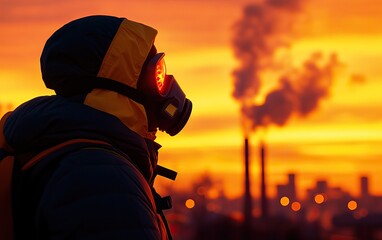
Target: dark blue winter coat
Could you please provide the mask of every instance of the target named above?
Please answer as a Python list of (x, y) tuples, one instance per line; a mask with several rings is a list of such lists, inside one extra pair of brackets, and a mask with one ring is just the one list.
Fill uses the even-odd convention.
[(15, 223), (17, 239), (162, 239), (166, 239), (165, 229), (155, 206), (149, 183), (152, 173), (152, 169), (156, 163), (156, 149), (158, 145), (151, 141), (145, 140), (127, 127), (116, 117), (84, 105), (80, 102), (57, 96), (36, 98), (20, 106), (8, 119), (5, 125), (4, 133), (8, 142), (18, 154), (18, 158), (22, 159), (62, 142), (72, 139), (81, 138), (100, 140), (110, 143), (115, 149), (106, 149), (95, 146), (89, 146), (63, 154), (60, 158), (53, 154), (40, 162), (26, 172), (16, 181), (19, 187), (15, 187)]
[(41, 57), (42, 77), (47, 87), (55, 90), (58, 95), (35, 98), (23, 104), (12, 113), (4, 125), (4, 135), (7, 142), (13, 149), (20, 164), (43, 150), (71, 139), (86, 139), (101, 140), (111, 145), (107, 148), (95, 145), (85, 145), (78, 149), (51, 154), (32, 167), (15, 179), (14, 204), (16, 239), (56, 240), (71, 239), (92, 240), (103, 239), (114, 240), (124, 239), (144, 240), (167, 239), (164, 224), (157, 211), (150, 185), (157, 162), (157, 152), (159, 145), (154, 142), (156, 132), (150, 132), (145, 107), (134, 99), (107, 89), (95, 87), (91, 83), (97, 79), (110, 79), (134, 89), (137, 85), (141, 70), (152, 48), (157, 31), (150, 27), (122, 18), (103, 16), (93, 16), (77, 20), (66, 25), (53, 34), (46, 44)]

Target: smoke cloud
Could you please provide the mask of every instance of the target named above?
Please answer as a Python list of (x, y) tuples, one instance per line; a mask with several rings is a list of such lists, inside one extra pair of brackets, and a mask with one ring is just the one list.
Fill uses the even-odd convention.
[(323, 56), (319, 53), (315, 53), (304, 63), (302, 69), (296, 69), (291, 73), (280, 78), (278, 87), (272, 91), (268, 93), (263, 104), (258, 105), (254, 104), (250, 105), (242, 105), (242, 111), (244, 116), (251, 120), (253, 129), (262, 126), (267, 126), (270, 124), (281, 126), (285, 125), (291, 116), (296, 115), (303, 118), (313, 111), (318, 108), (320, 101), (330, 94), (329, 90), (333, 82), (336, 70), (341, 64), (338, 60), (336, 55), (332, 55), (328, 60), (324, 61)]
[(274, 69), (279, 66), (276, 55), (278, 51), (282, 49), (287, 50), (291, 45), (297, 18), (303, 8), (302, 0), (267, 0), (259, 4), (245, 6), (242, 18), (234, 24), (232, 41), (234, 54), (239, 62), (239, 67), (233, 71), (234, 84), (233, 97), (241, 103), (243, 116), (250, 121), (250, 125), (252, 129), (273, 124), (280, 126), (285, 125), (290, 117), (294, 115), (304, 117), (317, 108), (321, 100), (329, 95), (329, 90), (333, 82), (335, 69), (340, 65), (336, 55), (332, 55), (329, 59), (325, 60), (321, 53), (313, 53), (304, 63), (300, 69), (288, 68), (288, 72), (279, 77), (277, 87), (268, 93), (262, 105), (253, 103), (262, 86), (261, 74), (267, 70)]
[(274, 64), (273, 57), (278, 49), (289, 46), (295, 13), (299, 11), (300, 7), (300, 0), (268, 0), (261, 4), (256, 4), (245, 6), (243, 13), (243, 18), (234, 24), (233, 49), (236, 57), (240, 63), (240, 67), (233, 71), (234, 81), (234, 88), (233, 97), (241, 101), (247, 98), (251, 98), (258, 93), (261, 83), (259, 73), (264, 69), (270, 67)]

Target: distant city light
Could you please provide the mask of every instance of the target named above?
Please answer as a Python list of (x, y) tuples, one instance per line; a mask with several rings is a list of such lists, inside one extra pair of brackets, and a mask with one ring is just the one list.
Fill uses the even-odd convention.
[(291, 209), (296, 212), (300, 210), (301, 208), (301, 204), (298, 202), (293, 202), (291, 205)]
[(220, 205), (212, 203), (208, 203), (207, 206), (206, 205), (208, 211), (213, 212), (217, 212), (221, 211), (221, 209)]
[(325, 198), (323, 194), (319, 194), (315, 195), (314, 199), (317, 204), (322, 204), (325, 200)]
[(360, 219), (366, 217), (368, 214), (368, 210), (366, 209), (361, 209), (357, 210), (357, 211), (354, 216), (356, 219)]
[(211, 189), (209, 189), (207, 193), (207, 197), (210, 199), (216, 199), (220, 196), (220, 192), (219, 189), (213, 188)]
[(187, 199), (185, 203), (185, 206), (190, 209), (194, 208), (195, 206), (195, 201), (192, 199)]
[(349, 200), (347, 207), (348, 205), (348, 209), (352, 211), (357, 209), (357, 202), (353, 200), (351, 200), (350, 202)]
[(286, 206), (288, 206), (290, 202), (290, 201), (288, 197), (285, 196), (280, 199), (280, 204), (285, 207)]
[(204, 196), (205, 195), (207, 191), (206, 187), (201, 186), (197, 188), (197, 194), (201, 196)]

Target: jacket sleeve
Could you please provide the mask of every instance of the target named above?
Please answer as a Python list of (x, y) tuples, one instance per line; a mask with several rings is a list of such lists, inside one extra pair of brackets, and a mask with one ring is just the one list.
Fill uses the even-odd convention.
[(156, 211), (151, 190), (145, 179), (133, 165), (125, 159), (101, 149), (85, 149), (70, 155), (61, 160), (60, 164), (50, 179), (46, 186), (37, 210), (37, 226), (39, 239), (59, 240), (64, 239), (90, 239), (94, 240), (103, 239), (137, 239), (166, 239), (163, 230), (163, 223)]

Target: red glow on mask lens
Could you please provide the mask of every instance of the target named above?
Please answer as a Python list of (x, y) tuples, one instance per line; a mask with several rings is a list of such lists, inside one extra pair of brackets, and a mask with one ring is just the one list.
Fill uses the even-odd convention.
[(155, 74), (155, 78), (157, 86), (158, 89), (160, 93), (162, 93), (164, 92), (165, 84), (166, 68), (165, 64), (164, 59), (160, 59), (156, 65)]

